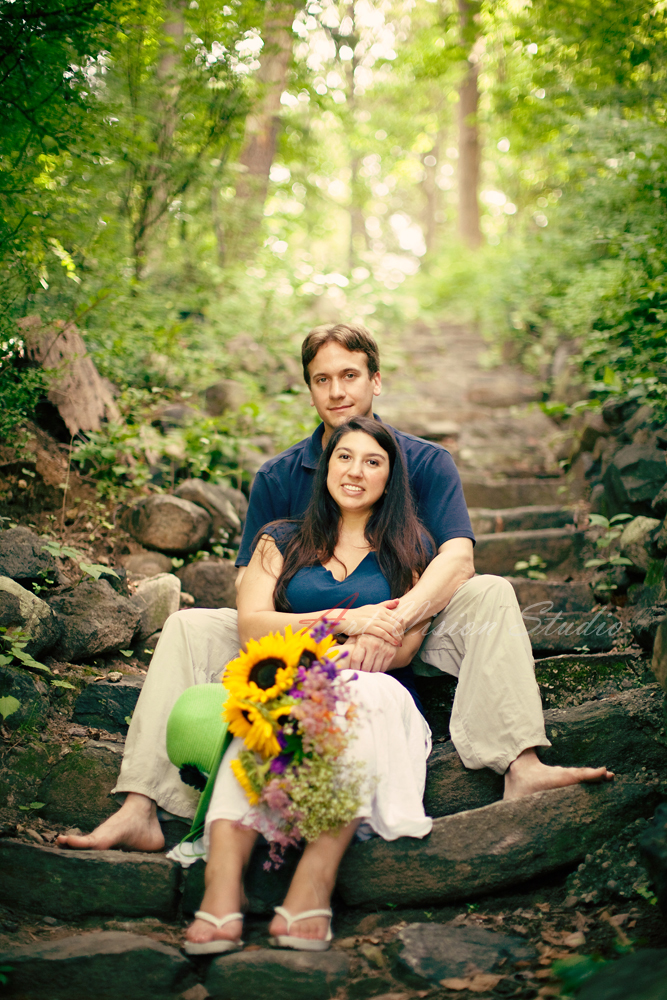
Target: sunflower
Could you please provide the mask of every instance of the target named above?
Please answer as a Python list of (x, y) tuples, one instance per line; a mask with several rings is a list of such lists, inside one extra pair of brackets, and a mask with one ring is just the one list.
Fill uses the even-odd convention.
[[(327, 635), (321, 641), (316, 641), (306, 627), (293, 634), (290, 626), (286, 626), (285, 637), (293, 643), (299, 651), (298, 666), (310, 667), (316, 659), (334, 659), (338, 651), (336, 641), (333, 635)], [(332, 651), (331, 646), (336, 647)]]
[(238, 758), (231, 762), (231, 768), (235, 776), (241, 785), (248, 798), (250, 805), (256, 805), (259, 801), (260, 796), (255, 788), (254, 788), (242, 763)]
[(224, 708), (225, 716), (229, 724), (230, 731), (236, 736), (241, 737), (249, 750), (260, 753), (265, 759), (280, 754), (281, 748), (275, 734), (275, 727), (271, 718), (266, 715), (262, 707), (251, 702), (230, 697), (227, 701)]
[(300, 652), (294, 644), (294, 639), (289, 628), (289, 635), (270, 634), (259, 640), (250, 639), (247, 644), (247, 652), (241, 652), (239, 656), (228, 664), (223, 675), (223, 685), (238, 698), (264, 703), (277, 697), (292, 686), (295, 676)]

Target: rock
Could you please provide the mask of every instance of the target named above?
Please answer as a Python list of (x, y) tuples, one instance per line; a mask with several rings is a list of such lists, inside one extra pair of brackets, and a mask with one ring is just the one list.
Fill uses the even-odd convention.
[(212, 416), (220, 416), (229, 411), (235, 411), (248, 401), (247, 389), (238, 382), (228, 379), (224, 379), (208, 387), (204, 392), (206, 412)]
[[(49, 769), (50, 752), (53, 748), (41, 742), (32, 742), (27, 744), (10, 746), (5, 751), (0, 766), (0, 802), (10, 807), (15, 807), (35, 801), (41, 801), (38, 795), (39, 785)], [(56, 750), (61, 749), (57, 745)]]
[(0, 575), (19, 581), (32, 581), (57, 573), (55, 558), (43, 549), (46, 541), (28, 529), (23, 527), (18, 527), (0, 531)]
[(217, 608), (224, 607), (235, 608), (236, 604), (235, 582), (237, 571), (232, 561), (211, 558), (204, 560), (198, 560), (187, 565), (177, 572), (177, 576), (180, 578), (183, 590), (195, 597), (195, 608)]
[(514, 372), (506, 374), (497, 371), (474, 375), (468, 383), (467, 399), (470, 403), (497, 408), (515, 406), (542, 399), (542, 394), (535, 380), (527, 375)]
[(603, 419), (608, 426), (613, 429), (618, 429), (623, 423), (629, 419), (639, 410), (640, 406), (639, 402), (634, 399), (618, 398), (609, 398), (602, 406), (602, 415)]
[(76, 700), (72, 717), (75, 722), (85, 725), (103, 729), (111, 733), (126, 733), (128, 728), (127, 717), (131, 717), (143, 685), (143, 677), (128, 676), (116, 683), (105, 681), (95, 681), (88, 683)]
[(539, 605), (531, 609), (524, 609), (523, 616), (533, 650), (539, 651), (568, 652), (585, 646), (592, 651), (599, 652), (611, 650), (622, 627), (620, 620), (611, 612), (599, 611), (595, 614), (578, 612), (549, 614), (540, 614)]
[(100, 1000), (145, 1000), (149, 997), (160, 999), (175, 995), (195, 981), (189, 961), (176, 949), (145, 935), (118, 931), (94, 931), (89, 933), (44, 941), (13, 949), (0, 957), (0, 966), (11, 966), (7, 985), (3, 987), (3, 995), (30, 1000), (89, 1000), (92, 994)]
[[(617, 774), (632, 775), (636, 773), (638, 761), (649, 770), (667, 773), (667, 764), (659, 739), (662, 727), (662, 698), (655, 687), (625, 691), (616, 698), (601, 701), (591, 701), (568, 709), (550, 709), (544, 713), (546, 735), (554, 744), (549, 748), (540, 748), (539, 756), (547, 764), (569, 766), (606, 766)], [(432, 816), (444, 816), (485, 806), (502, 798), (504, 778), (487, 769), (471, 770), (464, 768), (452, 743), (435, 746), (429, 758), (424, 802), (427, 813)]]
[(179, 497), (162, 495), (155, 495), (140, 500), (122, 513), (121, 520), (122, 527), (143, 546), (171, 554), (190, 553), (199, 550), (209, 537), (211, 528), (211, 519), (207, 511), (197, 505)]
[(558, 489), (563, 483), (558, 479), (516, 479), (498, 480), (473, 475), (463, 472), (461, 475), (465, 497), (469, 508), (481, 508), (502, 509), (523, 507), (533, 505), (553, 505), (559, 503)]
[(261, 949), (254, 951), (244, 951), (213, 959), (204, 982), (209, 994), (215, 1000), (246, 1000), (250, 997), (262, 997), (270, 995), (272, 1000), (330, 1000), (344, 984), (350, 970), (350, 959), (345, 953), (337, 950), (317, 953), (283, 951)]
[(212, 536), (219, 540), (221, 536), (233, 537), (241, 531), (241, 522), (235, 509), (227, 495), (225, 490), (212, 483), (199, 479), (188, 479), (175, 490), (175, 495), (198, 505), (206, 510), (211, 517), (212, 525)]
[(569, 562), (576, 564), (584, 543), (584, 533), (563, 528), (556, 528), (533, 531), (517, 531), (478, 535), (474, 556), (477, 573), (509, 576), (513, 574), (516, 562), (522, 560), (527, 561), (533, 553), (539, 555), (550, 568)]
[(152, 422), (153, 426), (159, 426), (165, 435), (171, 429), (185, 426), (189, 422), (198, 416), (202, 416), (201, 412), (186, 404), (182, 403), (172, 403), (163, 407), (155, 413)]
[(624, 594), (631, 585), (631, 579), (624, 565), (619, 566), (610, 566), (596, 570), (590, 583), (591, 590), (597, 602), (603, 604), (610, 602), (612, 594)]
[(15, 910), (50, 915), (63, 920), (76, 920), (85, 916), (105, 914), (116, 917), (153, 916), (168, 920), (176, 916), (181, 867), (158, 854), (128, 853), (116, 850), (94, 852), (65, 850), (28, 844), (2, 839), (0, 843), (0, 864), (3, 874), (0, 884), (0, 903)]
[[(624, 910), (649, 893), (650, 883), (639, 848), (639, 841), (649, 826), (649, 820), (641, 818), (629, 824), (614, 837), (600, 845), (595, 852), (587, 855), (584, 860), (566, 879), (565, 888), (566, 896), (575, 901), (574, 905), (588, 904), (621, 906)], [(663, 795), (666, 786), (662, 784)]]
[(641, 647), (651, 652), (653, 649), (654, 643), (659, 624), (667, 618), (667, 605), (663, 605), (646, 608), (639, 607), (631, 616), (630, 623), (632, 634)]
[(248, 500), (243, 492), (227, 483), (221, 482), (215, 484), (217, 490), (222, 491), (231, 504), (241, 521), (244, 523), (248, 508)]
[(0, 576), (0, 626), (15, 628), (27, 633), (30, 637), (23, 651), (36, 658), (45, 650), (49, 649), (55, 645), (61, 635), (61, 624), (48, 604), (7, 576)]
[(397, 934), (402, 947), (398, 955), (399, 963), (420, 977), (438, 985), (442, 979), (467, 977), (479, 973), (490, 973), (502, 967), (503, 975), (512, 975), (518, 961), (532, 962), (537, 954), (534, 946), (518, 937), (496, 932), (480, 927), (454, 927), (440, 924), (416, 923), (405, 927)]
[(608, 963), (586, 981), (577, 996), (578, 1000), (667, 1000), (667, 949), (642, 948), (632, 954), (627, 954), (617, 960)]
[(179, 610), (180, 604), (181, 582), (174, 574), (164, 573), (140, 582), (130, 600), (140, 613), (140, 624), (137, 639), (141, 640), (161, 630), (166, 620), (170, 615)]
[(667, 482), (657, 493), (651, 503), (651, 508), (655, 515), (661, 517), (665, 517), (667, 514)]
[(481, 534), (523, 530), (537, 530), (545, 528), (559, 528), (573, 523), (573, 512), (559, 506), (530, 506), (506, 509), (492, 509), (474, 508), (469, 510), (473, 530), (476, 535)]
[(55, 653), (67, 662), (77, 662), (130, 646), (140, 623), (140, 613), (130, 600), (119, 595), (104, 581), (84, 580), (76, 587), (64, 593), (54, 595), (48, 601), (62, 625), (61, 638)]
[(667, 919), (667, 803), (662, 803), (656, 810), (652, 823), (639, 840), (639, 847), (647, 870), (655, 886), (655, 890), (662, 913)]
[[(48, 688), (45, 682), (40, 680), (24, 669), (8, 666), (0, 666), (0, 699), (7, 698), (15, 698), (20, 704), (19, 708), (4, 719), (4, 723), (11, 729), (22, 727), (41, 728), (45, 723), (49, 710)], [(0, 715), (3, 709), (0, 704)]]
[(514, 801), (497, 802), (475, 810), (435, 819), (432, 832), (425, 839), (401, 838), (389, 843), (377, 838), (350, 846), (339, 870), (338, 887), (346, 905), (364, 907), (393, 903), (402, 907), (467, 900), (572, 864), (639, 815), (645, 815), (654, 809), (658, 795), (651, 786), (625, 777), (604, 785), (574, 786), (534, 794)]
[(663, 621), (658, 626), (654, 642), (653, 655), (651, 664), (651, 668), (658, 682), (661, 686), (663, 690), (667, 692), (667, 622)]
[(119, 594), (125, 597), (129, 596), (129, 590), (126, 570), (121, 566), (113, 567), (113, 572), (102, 572), (98, 579), (105, 581)]
[(165, 573), (171, 573), (172, 569), (172, 562), (171, 558), (159, 552), (146, 552), (130, 555), (122, 557), (121, 561), (127, 573), (137, 576), (153, 577)]
[(603, 477), (606, 493), (606, 502), (609, 517), (621, 513), (648, 514), (651, 510), (651, 503), (656, 494), (667, 480), (667, 464), (665, 460), (665, 452), (658, 447), (654, 437), (642, 444), (633, 443), (620, 448), (611, 458)]
[(651, 556), (646, 545), (651, 543), (651, 535), (660, 524), (659, 520), (648, 517), (640, 516), (627, 523), (623, 529), (619, 543), (621, 554), (625, 557), (631, 559), (634, 567), (646, 573), (651, 563)]
[(592, 608), (594, 602), (589, 585), (583, 582), (564, 583), (550, 580), (535, 580), (518, 577), (508, 577), (515, 591), (519, 604), (523, 610), (529, 609), (532, 605), (550, 602), (552, 606), (546, 610), (553, 612), (563, 611), (563, 613), (586, 612)]
[(93, 829), (118, 809), (119, 801), (113, 798), (110, 794), (118, 779), (122, 759), (123, 745), (106, 741), (89, 740), (83, 747), (76, 747), (50, 767), (39, 788), (38, 799), (46, 804), (39, 815), (64, 829), (75, 825), (83, 829)]

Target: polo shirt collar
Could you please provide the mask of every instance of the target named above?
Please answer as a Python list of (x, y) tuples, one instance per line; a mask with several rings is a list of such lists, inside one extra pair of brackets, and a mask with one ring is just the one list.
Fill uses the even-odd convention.
[[(322, 421), (318, 426), (311, 436), (306, 440), (302, 458), (302, 467), (312, 470), (316, 470), (323, 450), (322, 442), (324, 431), (324, 425)], [(380, 417), (376, 414), (373, 414), (375, 420), (382, 422)]]

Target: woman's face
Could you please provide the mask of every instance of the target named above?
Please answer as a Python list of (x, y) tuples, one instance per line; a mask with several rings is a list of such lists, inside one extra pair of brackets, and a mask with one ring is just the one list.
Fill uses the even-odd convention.
[(328, 469), (327, 486), (330, 494), (341, 510), (356, 512), (370, 511), (384, 493), (390, 471), (390, 462), (388, 454), (370, 435), (360, 431), (351, 431), (341, 439), (331, 455)]

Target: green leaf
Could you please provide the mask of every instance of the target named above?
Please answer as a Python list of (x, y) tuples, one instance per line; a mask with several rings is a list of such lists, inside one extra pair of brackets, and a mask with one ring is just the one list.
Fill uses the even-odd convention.
[(4, 654), (0, 654), (0, 666), (11, 664), (14, 658), (13, 655)]
[(612, 524), (621, 521), (630, 520), (634, 519), (634, 515), (628, 514), (618, 514), (611, 518), (609, 523)]
[(593, 513), (589, 515), (589, 521), (591, 525), (603, 527), (609, 529), (610, 523), (608, 519), (602, 515)]
[(36, 660), (31, 656), (18, 649), (13, 649), (14, 655), (20, 661), (27, 667), (34, 669), (47, 674), (51, 674), (50, 668)]
[(5, 719), (9, 718), (9, 717), (20, 709), (21, 705), (20, 701), (11, 695), (0, 697), (0, 714)]
[(590, 559), (585, 562), (585, 568), (596, 568), (607, 564), (607, 560), (601, 559)]
[(119, 650), (119, 652), (123, 655), (127, 657), (129, 657), (133, 655), (133, 651), (130, 649), (126, 650)]
[(520, 571), (527, 570), (530, 564), (526, 561), (522, 560), (515, 563), (514, 568), (515, 571)]
[(615, 556), (617, 557), (612, 557), (609, 561), (610, 564), (616, 566), (629, 565), (633, 565), (632, 560), (619, 556)]
[(52, 679), (50, 682), (51, 686), (61, 688), (67, 689), (76, 690), (76, 686), (67, 681), (59, 679)]

